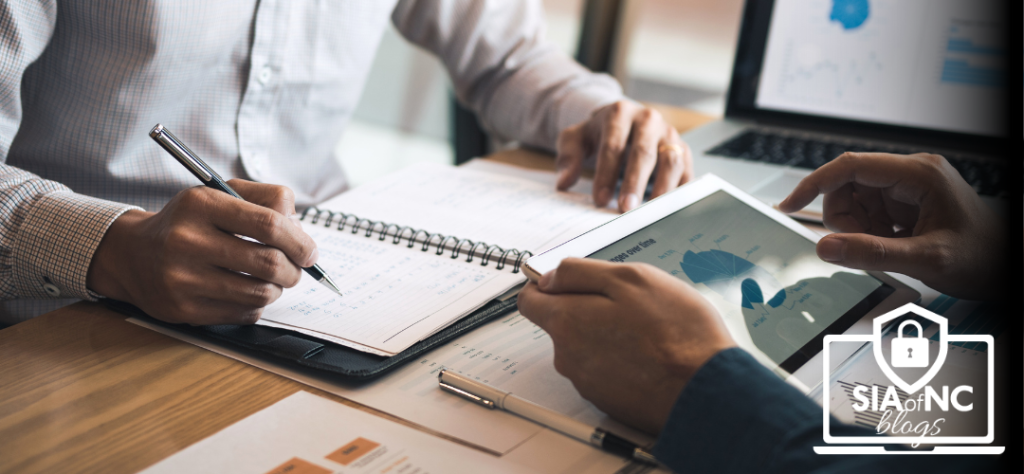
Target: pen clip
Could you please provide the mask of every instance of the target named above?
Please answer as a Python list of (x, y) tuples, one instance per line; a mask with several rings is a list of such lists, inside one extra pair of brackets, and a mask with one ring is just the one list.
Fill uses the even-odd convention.
[(439, 382), (439, 386), (443, 390), (461, 397), (489, 409), (494, 409), (496, 404), (492, 401), (478, 396), (450, 385), (443, 382)]

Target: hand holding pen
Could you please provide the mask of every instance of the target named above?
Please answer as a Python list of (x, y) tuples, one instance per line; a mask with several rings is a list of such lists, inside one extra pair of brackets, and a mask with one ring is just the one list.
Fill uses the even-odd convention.
[[(264, 307), (279, 298), (284, 288), (294, 287), (300, 280), (303, 267), (313, 267), (318, 257), (315, 242), (287, 217), (295, 212), (292, 192), (285, 187), (231, 179), (228, 183), (244, 200), (208, 187), (195, 187), (179, 192), (157, 213), (134, 210), (124, 213), (111, 224), (94, 254), (87, 278), (87, 287), (103, 296), (132, 303), (156, 318), (167, 321), (200, 325), (221, 324), (249, 324), (258, 320)], [(239, 239), (236, 235), (248, 236), (260, 243)]]

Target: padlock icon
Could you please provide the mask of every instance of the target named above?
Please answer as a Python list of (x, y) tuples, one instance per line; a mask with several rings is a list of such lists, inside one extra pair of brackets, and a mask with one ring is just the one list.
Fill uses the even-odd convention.
[[(917, 321), (911, 320), (906, 320), (900, 324), (898, 328), (897, 337), (891, 341), (891, 367), (927, 367), (929, 363), (929, 345), (928, 340), (923, 337), (923, 328)], [(903, 330), (909, 324), (916, 326), (918, 332), (916, 338), (903, 338)]]

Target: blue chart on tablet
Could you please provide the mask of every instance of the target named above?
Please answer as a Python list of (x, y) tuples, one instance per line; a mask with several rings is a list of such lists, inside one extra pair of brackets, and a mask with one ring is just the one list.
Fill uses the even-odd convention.
[[(764, 303), (763, 292), (754, 275), (759, 276), (762, 281), (769, 280), (778, 286), (771, 275), (747, 260), (736, 255), (716, 249), (694, 253), (691, 249), (686, 252), (680, 265), (683, 271), (690, 280), (695, 283), (703, 283), (714, 289), (725, 297), (725, 292), (715, 289), (729, 287), (736, 279), (742, 279), (741, 288), (742, 301), (741, 306), (748, 309), (753, 309), (752, 303)], [(779, 290), (768, 303), (770, 307), (775, 308), (781, 305), (786, 299), (786, 290)]]
[(674, 213), (595, 253), (590, 257), (623, 262), (644, 262), (657, 266), (695, 287), (719, 310), (737, 343), (749, 350), (755, 348), (777, 365), (783, 362), (875, 290), (882, 285), (880, 281), (862, 272), (846, 269), (821, 261), (816, 255), (814, 243), (800, 236), (728, 194), (720, 191)]

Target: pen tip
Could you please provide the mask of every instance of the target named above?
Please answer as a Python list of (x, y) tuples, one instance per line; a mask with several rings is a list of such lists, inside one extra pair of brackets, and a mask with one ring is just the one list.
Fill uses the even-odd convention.
[(149, 135), (154, 138), (158, 136), (164, 129), (163, 125), (158, 123), (153, 128), (150, 132)]
[(324, 274), (321, 282), (332, 290), (340, 296), (344, 296), (343, 295), (340, 289), (333, 281), (328, 275)]

